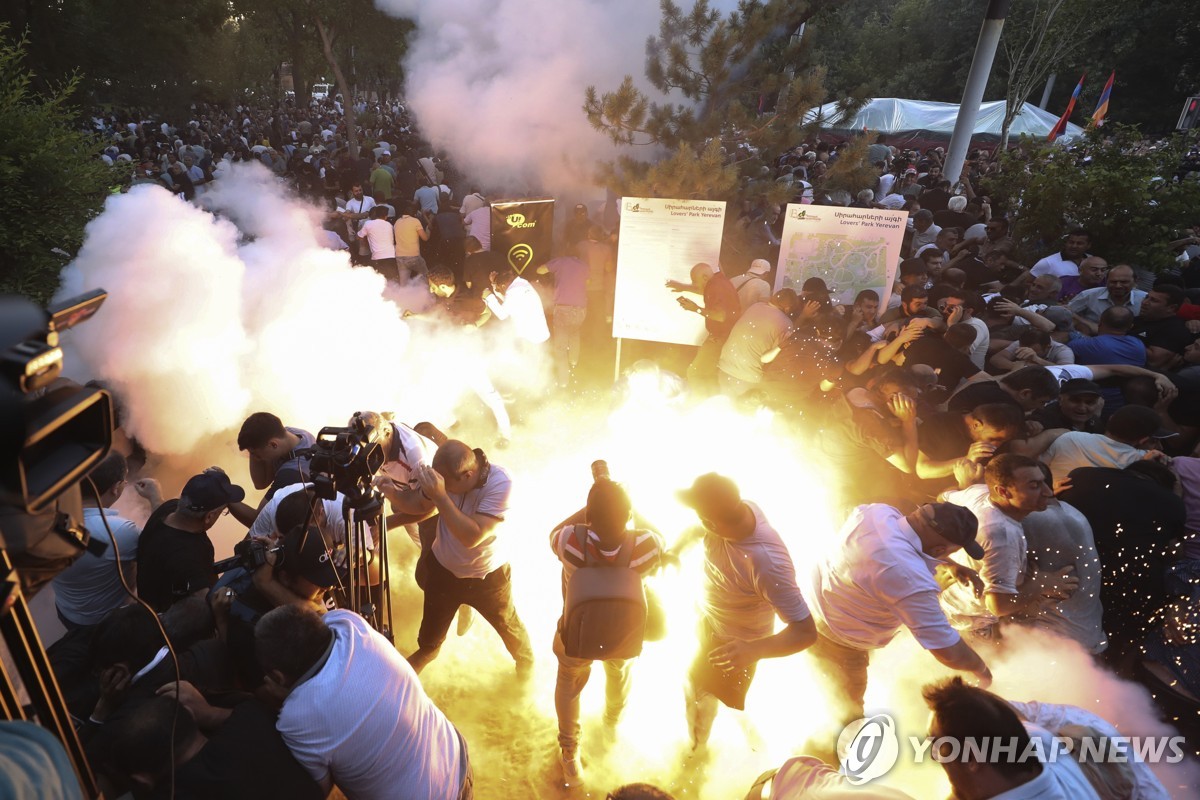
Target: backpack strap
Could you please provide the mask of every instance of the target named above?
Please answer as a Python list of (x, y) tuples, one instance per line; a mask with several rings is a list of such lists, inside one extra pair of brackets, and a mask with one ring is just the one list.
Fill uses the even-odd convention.
[(634, 552), (636, 539), (634, 535), (627, 533), (625, 539), (622, 544), (616, 560), (618, 566), (630, 568)]
[(583, 555), (583, 567), (589, 566), (589, 555), (587, 531), (587, 526), (580, 524), (574, 524), (572, 533)]

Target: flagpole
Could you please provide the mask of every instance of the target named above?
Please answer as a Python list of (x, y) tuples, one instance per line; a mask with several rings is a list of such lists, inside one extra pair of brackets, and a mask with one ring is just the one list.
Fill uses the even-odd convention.
[(1011, 0), (989, 0), (962, 98), (942, 176), (953, 184), (959, 180), (975, 126), (980, 106)]

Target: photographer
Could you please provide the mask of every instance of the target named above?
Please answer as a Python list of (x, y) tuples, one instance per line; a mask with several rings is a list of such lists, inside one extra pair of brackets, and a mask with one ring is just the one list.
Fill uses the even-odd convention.
[(113, 769), (129, 783), (140, 788), (136, 796), (158, 799), (197, 800), (219, 796), (225, 800), (255, 800), (274, 797), (301, 800), (315, 800), (324, 797), (317, 785), (291, 754), (274, 727), (274, 714), (256, 700), (246, 700), (231, 708), (212, 707), (195, 687), (185, 681), (161, 686), (158, 696), (144, 704), (133, 716), (113, 725)]
[(277, 545), (273, 540), (249, 539), (243, 565), (226, 571), (209, 595), (219, 634), (228, 646), (236, 673), (244, 688), (251, 690), (260, 684), (263, 676), (255, 658), (254, 645), (254, 626), (263, 614), (278, 606), (290, 603), (325, 610), (322, 600), (326, 591), (342, 583), (329, 548), (333, 543), (322, 537), (320, 528), (315, 524), (305, 528), (301, 525), (293, 526)]
[(190, 595), (204, 595), (217, 581), (217, 575), (213, 569), (215, 550), (207, 533), (222, 515), (230, 511), (233, 505), (244, 505), (245, 491), (232, 483), (228, 476), (216, 466), (188, 480), (179, 499), (162, 503), (147, 522), (139, 541), (137, 583), (139, 596), (157, 611), (164, 611), (177, 601)]
[(404, 492), (418, 493), (417, 468), (429, 465), (437, 448), (435, 443), (409, 426), (394, 421), (377, 412), (357, 412), (349, 423), (351, 427), (361, 426), (369, 431), (368, 438), (382, 447), (385, 460), (375, 481), (375, 486), (392, 505), (393, 514), (388, 522), (404, 526), (409, 536), (417, 546), (421, 545), (414, 516), (426, 516), (405, 513), (404, 509), (412, 505), (401, 496)]
[(355, 800), (392, 800), (396, 798), (427, 798), (431, 800), (471, 800), (473, 778), (465, 740), (425, 693), (416, 674), (390, 642), (356, 614), (338, 609), (320, 617), (314, 611), (289, 605), (269, 611), (255, 626), (256, 648), (269, 691), (282, 704), (277, 728), (294, 755), (327, 794), (335, 783), (346, 796)]

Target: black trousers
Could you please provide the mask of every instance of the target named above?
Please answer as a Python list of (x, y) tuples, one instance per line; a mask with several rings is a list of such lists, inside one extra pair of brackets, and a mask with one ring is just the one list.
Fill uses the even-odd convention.
[(458, 608), (463, 604), (472, 607), (497, 631), (509, 653), (519, 665), (532, 664), (533, 652), (528, 633), (518, 616), (512, 600), (510, 566), (506, 564), (481, 578), (459, 578), (440, 564), (431, 551), (423, 555), (424, 608), (422, 620), (418, 635), (419, 650), (409, 659), (418, 670), (434, 658), (445, 639)]

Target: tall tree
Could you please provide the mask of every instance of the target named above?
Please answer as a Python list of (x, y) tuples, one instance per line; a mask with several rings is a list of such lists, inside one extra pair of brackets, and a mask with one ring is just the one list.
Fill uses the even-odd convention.
[(1002, 126), (1000, 148), (1007, 147), (1010, 127), (1032, 92), (1042, 84), (1054, 69), (1067, 63), (1080, 52), (1092, 37), (1109, 24), (1114, 14), (1112, 7), (1083, 0), (1025, 0), (1014, 3), (1005, 24), (1000, 45), (1001, 75), (1006, 78), (1006, 111)]
[(84, 225), (101, 210), (110, 184), (115, 181), (114, 171), (98, 158), (103, 144), (74, 125), (75, 111), (69, 103), (80, 82), (76, 79), (42, 93), (33, 89), (34, 76), (22, 61), (28, 49), (27, 40), (13, 41), (5, 25), (0, 24), (0, 185), (4, 186), (0, 201), (0, 291), (22, 293), (44, 304), (57, 288), (59, 274), (66, 261), (82, 244)]
[[(789, 192), (773, 181), (773, 159), (814, 132), (804, 113), (825, 101), (824, 69), (810, 61), (811, 46), (802, 28), (826, 2), (822, 0), (743, 0), (726, 16), (700, 0), (686, 13), (672, 0), (661, 0), (660, 33), (647, 41), (645, 78), (664, 98), (659, 101), (638, 88), (630, 75), (615, 89), (602, 93), (588, 86), (583, 109), (590, 123), (626, 151), (600, 169), (600, 180), (621, 194), (731, 199), (752, 194), (779, 201)], [(646, 147), (653, 159), (635, 158), (629, 148)]]

